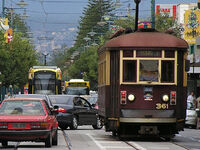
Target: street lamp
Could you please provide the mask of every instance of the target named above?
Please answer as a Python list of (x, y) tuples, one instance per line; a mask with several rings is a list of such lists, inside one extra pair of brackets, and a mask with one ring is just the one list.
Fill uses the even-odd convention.
[(140, 0), (134, 0), (134, 1), (136, 4), (136, 8), (135, 21), (135, 31), (139, 30), (138, 29), (138, 17), (139, 7), (139, 3), (142, 1)]
[(88, 44), (84, 47), (89, 48), (88, 42), (92, 39), (90, 37), (86, 36), (87, 37), (83, 38), (86, 42)]
[(22, 8), (24, 8), (27, 4), (28, 3), (24, 2), (24, 0), (22, 0), (16, 4)]
[(87, 36), (84, 38), (83, 39), (87, 42), (92, 39)]
[(93, 37), (95, 34), (96, 36), (96, 31), (95, 33), (92, 29), (92, 31), (88, 33), (89, 35)]
[(47, 55), (48, 55), (50, 54), (46, 52), (41, 54), (45, 55), (44, 56), (44, 64), (46, 67), (46, 61)]
[(28, 18), (26, 17), (30, 17), (26, 14), (26, 10), (25, 9), (23, 15), (21, 15), (21, 18), (24, 20)]

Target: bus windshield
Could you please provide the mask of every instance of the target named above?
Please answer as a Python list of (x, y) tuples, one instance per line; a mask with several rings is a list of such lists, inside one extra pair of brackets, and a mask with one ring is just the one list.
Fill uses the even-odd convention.
[(87, 87), (67, 87), (65, 92), (66, 92), (67, 95), (88, 95), (89, 91), (89, 88)]
[(56, 78), (55, 73), (40, 73), (42, 74), (37, 73), (35, 74), (35, 78), (34, 82), (35, 86), (34, 91), (35, 89), (35, 94), (55, 94), (56, 92)]

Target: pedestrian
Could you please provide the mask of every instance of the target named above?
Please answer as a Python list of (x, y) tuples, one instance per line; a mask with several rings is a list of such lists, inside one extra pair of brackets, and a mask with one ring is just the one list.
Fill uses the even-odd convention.
[(188, 97), (187, 98), (187, 102), (192, 102), (192, 103), (194, 106), (195, 109), (197, 105), (196, 100), (196, 98), (193, 91), (192, 91)]

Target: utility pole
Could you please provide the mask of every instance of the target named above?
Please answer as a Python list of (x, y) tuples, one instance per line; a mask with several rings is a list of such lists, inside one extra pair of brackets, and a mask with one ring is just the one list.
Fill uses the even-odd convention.
[(2, 0), (2, 18), (4, 18), (5, 12), (5, 0)]
[(134, 0), (136, 4), (136, 8), (135, 19), (135, 31), (139, 30), (138, 29), (138, 18), (139, 8), (139, 4), (141, 0)]
[(49, 56), (49, 53), (45, 53), (47, 52), (41, 54), (45, 55), (44, 56), (44, 66), (48, 65), (47, 64), (46, 62), (47, 56), (48, 54)]
[(152, 24), (152, 28), (155, 28), (155, 0), (151, 0), (151, 14)]

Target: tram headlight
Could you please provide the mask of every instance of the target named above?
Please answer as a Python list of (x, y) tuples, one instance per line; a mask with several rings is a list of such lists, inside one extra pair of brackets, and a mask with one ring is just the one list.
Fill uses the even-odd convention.
[(134, 101), (135, 100), (135, 96), (133, 94), (129, 94), (128, 97), (129, 102), (130, 101)]
[(162, 100), (165, 102), (169, 101), (169, 96), (166, 94), (162, 96)]

